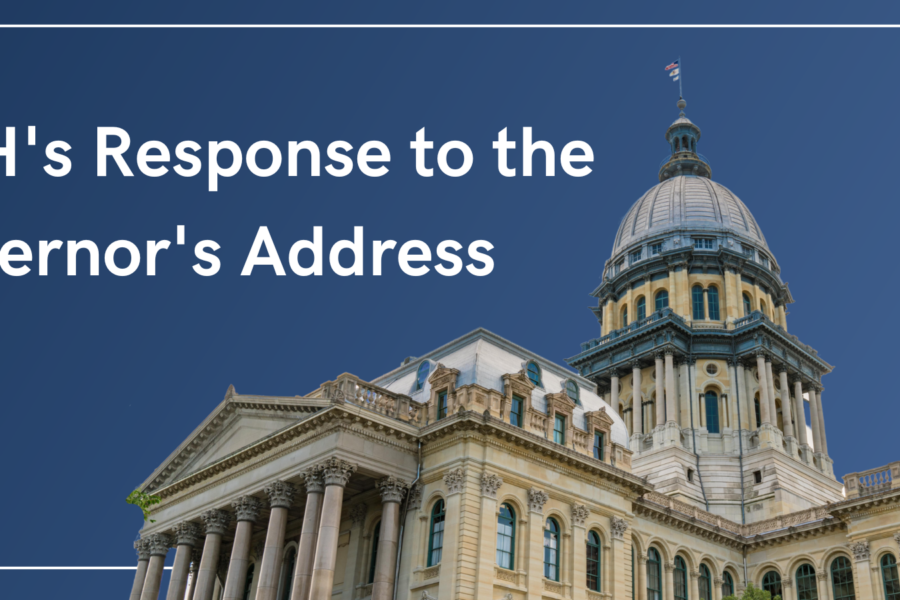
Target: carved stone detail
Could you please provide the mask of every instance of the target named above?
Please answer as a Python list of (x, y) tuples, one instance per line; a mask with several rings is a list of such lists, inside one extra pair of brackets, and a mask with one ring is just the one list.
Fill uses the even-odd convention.
[(367, 505), (363, 504), (356, 504), (350, 511), (350, 515), (351, 521), (353, 526), (361, 526), (365, 521), (367, 515), (368, 509)]
[(422, 500), (422, 489), (421, 484), (417, 483), (410, 488), (407, 503), (408, 510), (417, 510), (421, 508)]
[(231, 521), (232, 515), (226, 511), (215, 509), (209, 509), (200, 515), (205, 525), (205, 531), (207, 535), (212, 534), (225, 534)]
[(264, 487), (264, 491), (267, 495), (269, 499), (270, 508), (291, 508), (296, 491), (296, 487), (292, 484), (281, 480), (277, 480)]
[(171, 538), (164, 534), (151, 534), (146, 540), (151, 557), (153, 555), (166, 556), (171, 545)]
[(610, 519), (611, 530), (612, 536), (616, 539), (623, 539), (626, 531), (628, 527), (628, 524), (626, 520), (620, 517), (612, 516)]
[(483, 473), (481, 480), (481, 485), (482, 495), (492, 498), (496, 498), (498, 489), (503, 483), (502, 478), (495, 474)]
[(150, 549), (148, 545), (144, 539), (139, 539), (134, 542), (134, 548), (136, 551), (138, 556), (138, 560), (149, 560), (150, 554)]
[(672, 573), (674, 570), (675, 566), (673, 562), (665, 562), (663, 566), (667, 574), (668, 573)]
[(435, 596), (431, 595), (426, 589), (422, 593), (420, 600), (437, 600), (439, 599)]
[(462, 492), (465, 486), (466, 478), (466, 469), (462, 468), (457, 468), (449, 471), (444, 475), (443, 480), (446, 487), (448, 495), (453, 495)]
[(255, 522), (259, 516), (259, 514), (263, 507), (262, 500), (252, 496), (241, 496), (231, 504), (234, 510), (236, 521), (244, 521)]
[(529, 510), (533, 512), (542, 513), (543, 511), (543, 507), (549, 499), (549, 495), (544, 491), (533, 487), (528, 490), (528, 496)]
[(324, 480), (321, 471), (318, 467), (312, 467), (302, 472), (307, 493), (324, 493)]
[(572, 517), (574, 525), (579, 526), (584, 526), (585, 522), (590, 515), (590, 511), (585, 505), (579, 504), (572, 504)]
[(900, 545), (900, 532), (898, 532), (894, 534), (893, 538), (898, 545), (899, 547)]
[(356, 466), (343, 460), (336, 458), (330, 458), (321, 464), (320, 468), (324, 481), (325, 486), (336, 485), (343, 487), (348, 483), (351, 476), (356, 470)]
[(381, 495), (383, 503), (394, 502), (398, 503), (402, 501), (409, 487), (407, 483), (400, 479), (390, 476), (381, 480), (378, 485)]
[(867, 540), (859, 540), (848, 545), (856, 561), (869, 560), (870, 554), (870, 548)]
[(197, 523), (187, 522), (178, 523), (174, 528), (174, 535), (177, 545), (188, 545), (194, 547), (198, 545), (200, 540), (203, 536), (202, 528)]

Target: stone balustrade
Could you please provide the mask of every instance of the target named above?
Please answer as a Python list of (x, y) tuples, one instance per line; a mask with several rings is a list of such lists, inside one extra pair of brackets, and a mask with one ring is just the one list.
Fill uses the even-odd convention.
[(325, 382), (320, 388), (323, 397), (336, 401), (343, 401), (363, 407), (397, 419), (415, 424), (423, 424), (426, 412), (423, 406), (411, 400), (409, 396), (395, 393), (367, 382), (356, 376), (345, 372), (333, 381)]
[(900, 460), (884, 466), (861, 472), (847, 474), (843, 478), (847, 498), (862, 497), (888, 490), (900, 488)]

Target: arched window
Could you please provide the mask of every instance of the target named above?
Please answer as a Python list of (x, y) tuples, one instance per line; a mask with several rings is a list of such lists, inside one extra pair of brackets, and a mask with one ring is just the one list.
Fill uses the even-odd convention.
[(846, 557), (840, 556), (835, 559), (831, 565), (831, 575), (833, 590), (833, 600), (855, 600), (855, 594), (853, 578), (853, 571), (851, 563)]
[(251, 588), (255, 571), (255, 564), (250, 564), (247, 573), (245, 580), (244, 591), (243, 590), (242, 600), (251, 600)]
[(780, 574), (774, 571), (769, 571), (764, 576), (762, 582), (762, 589), (769, 592), (773, 598), (777, 595), (782, 595), (782, 586)]
[(734, 595), (734, 584), (732, 576), (729, 572), (725, 571), (723, 574), (722, 583), (722, 597), (725, 598)]
[(594, 531), (590, 531), (587, 540), (587, 561), (586, 565), (587, 571), (587, 585), (588, 589), (596, 592), (601, 592), (601, 543), (599, 535)]
[(544, 534), (544, 578), (554, 581), (559, 581), (559, 553), (560, 529), (556, 520), (552, 518), (547, 518)]
[(768, 316), (766, 312), (766, 305), (764, 301), (760, 300), (759, 305), (760, 303), (760, 310), (763, 314)]
[(581, 406), (580, 399), (580, 393), (579, 388), (576, 382), (572, 380), (567, 380), (566, 385), (566, 392), (569, 398), (578, 405)]
[(900, 600), (900, 577), (898, 577), (898, 571), (896, 558), (891, 554), (885, 554), (881, 560), (881, 565), (885, 596), (885, 600)]
[(515, 513), (513, 508), (509, 504), (505, 503), (501, 505), (498, 519), (497, 544), (496, 556), (497, 564), (502, 569), (514, 570), (515, 566), (514, 560), (515, 542)]
[(797, 594), (798, 600), (818, 600), (816, 577), (815, 569), (809, 564), (804, 564), (799, 567), (796, 572)]
[(659, 311), (669, 307), (669, 295), (666, 290), (662, 290), (657, 292), (655, 296), (655, 310)]
[(750, 297), (747, 293), (743, 293), (743, 300), (744, 316), (749, 316), (752, 311), (752, 303)]
[(621, 323), (622, 327), (627, 327), (628, 323), (628, 309), (627, 305), (623, 307), (621, 315)]
[(709, 320), (720, 320), (719, 302), (718, 291), (716, 287), (710, 286), (707, 291), (708, 296), (708, 300)]
[(706, 425), (708, 433), (720, 434), (719, 417), (719, 400), (715, 391), (710, 390), (705, 393)]
[(638, 299), (636, 306), (637, 307), (636, 314), (636, 319), (639, 320), (646, 318), (646, 300), (643, 296)]
[(294, 571), (296, 560), (296, 547), (292, 546), (284, 553), (283, 570), (284, 574), (282, 587), (281, 600), (290, 600)]
[(676, 555), (674, 562), (674, 596), (675, 600), (688, 600), (687, 571), (686, 564), (682, 557)]
[(699, 571), (699, 600), (712, 600), (712, 584), (710, 572), (706, 565), (702, 564), (701, 563)]
[(661, 574), (660, 570), (661, 564), (659, 553), (654, 547), (648, 550), (647, 575), (647, 600), (661, 600)]
[(420, 365), (417, 371), (415, 392), (416, 391), (423, 389), (427, 380), (430, 370), (430, 363), (427, 361), (423, 361)]
[(754, 397), (754, 404), (756, 423), (757, 428), (759, 428), (761, 424), (761, 411), (760, 400), (758, 394)]
[(675, 152), (679, 152), (681, 147), (680, 144), (680, 138), (676, 137), (675, 140)]
[(705, 319), (705, 314), (703, 294), (703, 288), (696, 284), (692, 289), (692, 304), (693, 320), (701, 320)]
[(529, 379), (535, 386), (542, 387), (541, 371), (539, 367), (535, 361), (530, 361), (527, 365), (527, 374)]
[(380, 520), (376, 525), (373, 531), (369, 574), (368, 583), (373, 583), (374, 581), (375, 572), (380, 533)]
[(431, 516), (431, 523), (429, 539), (429, 543), (428, 568), (440, 563), (442, 555), (443, 538), (445, 515), (445, 505), (442, 499), (436, 502), (433, 508)]

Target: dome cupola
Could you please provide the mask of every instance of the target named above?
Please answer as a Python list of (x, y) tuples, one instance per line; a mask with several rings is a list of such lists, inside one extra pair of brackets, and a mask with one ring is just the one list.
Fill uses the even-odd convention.
[(658, 174), (660, 182), (679, 175), (693, 175), (711, 178), (711, 169), (705, 157), (697, 153), (697, 145), (701, 136), (701, 130), (686, 117), (684, 111), (686, 103), (681, 97), (676, 105), (681, 111), (678, 118), (667, 130), (665, 136), (670, 146), (670, 156), (663, 161)]

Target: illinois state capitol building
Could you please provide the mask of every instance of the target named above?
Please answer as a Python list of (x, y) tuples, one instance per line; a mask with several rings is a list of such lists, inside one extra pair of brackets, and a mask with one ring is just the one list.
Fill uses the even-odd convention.
[(827, 444), (822, 379), (833, 367), (788, 330), (786, 306), (793, 298), (756, 220), (735, 193), (712, 181), (710, 164), (696, 149), (702, 132), (682, 113), (665, 133), (671, 152), (658, 171), (660, 183), (641, 196), (622, 220), (592, 308), (602, 327), (601, 337), (585, 342), (564, 367), (480, 328), (369, 382), (345, 372), (302, 397), (240, 395), (233, 388), (195, 430), (139, 488), (162, 499), (135, 543), (139, 564), (129, 600), (157, 600), (167, 552), (176, 549), (166, 600), (569, 600), (720, 600), (753, 584), (789, 600), (900, 600), (900, 461), (836, 480)]

